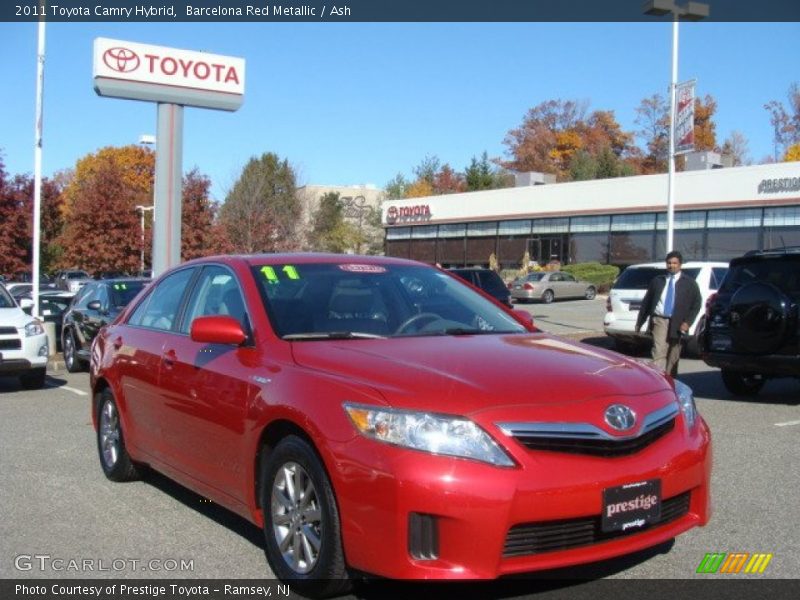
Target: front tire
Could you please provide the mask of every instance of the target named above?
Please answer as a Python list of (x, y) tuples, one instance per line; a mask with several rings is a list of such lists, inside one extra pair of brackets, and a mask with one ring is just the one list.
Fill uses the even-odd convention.
[(759, 392), (765, 383), (765, 379), (760, 375), (722, 369), (721, 373), (723, 382), (725, 386), (732, 394), (740, 396), (756, 396)]
[(593, 300), (596, 296), (596, 288), (592, 286), (591, 286), (586, 289), (584, 296), (586, 300)]
[(106, 477), (112, 481), (119, 482), (135, 480), (139, 478), (140, 474), (136, 464), (132, 461), (126, 449), (119, 413), (113, 394), (110, 389), (106, 389), (96, 395), (98, 410), (98, 420), (97, 437), (98, 449), (101, 466)]
[(552, 290), (546, 290), (542, 295), (542, 301), (546, 304), (552, 303), (554, 299), (554, 294)]
[(303, 595), (320, 598), (346, 592), (351, 586), (341, 541), (341, 528), (337, 505), (332, 487), (320, 460), (311, 446), (302, 438), (292, 435), (281, 440), (262, 462), (261, 505), (264, 512), (264, 529), (267, 557), (274, 574), (280, 579), (288, 582)]

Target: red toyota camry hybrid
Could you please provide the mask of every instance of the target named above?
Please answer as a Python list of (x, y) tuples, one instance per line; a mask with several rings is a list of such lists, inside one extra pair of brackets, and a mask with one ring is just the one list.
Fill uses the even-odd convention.
[(101, 465), (109, 480), (132, 480), (147, 465), (263, 527), (269, 563), (275, 575), (307, 595), (328, 595), (347, 590), (349, 572), (405, 579), (482, 579), (600, 560), (656, 545), (709, 520), (711, 451), (709, 428), (697, 413), (691, 389), (642, 362), (538, 331), (530, 321), (444, 271), (408, 260), (340, 255), (294, 254), (204, 258), (179, 265), (148, 286), (93, 343), (91, 368), (92, 408)]

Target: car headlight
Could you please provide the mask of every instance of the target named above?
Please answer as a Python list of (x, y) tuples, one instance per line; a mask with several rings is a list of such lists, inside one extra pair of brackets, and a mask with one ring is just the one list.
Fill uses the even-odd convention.
[(441, 455), (446, 455), (476, 460), (498, 466), (511, 467), (515, 464), (493, 439), (475, 423), (467, 419), (423, 412), (390, 409), (346, 403), (344, 407), (357, 430), (367, 437), (387, 443)]
[(697, 417), (697, 411), (692, 389), (687, 385), (678, 380), (674, 380), (676, 396), (685, 420), (689, 429), (693, 427)]
[(44, 329), (40, 321), (35, 320), (28, 323), (25, 327), (25, 337), (31, 337), (43, 334), (44, 333)]

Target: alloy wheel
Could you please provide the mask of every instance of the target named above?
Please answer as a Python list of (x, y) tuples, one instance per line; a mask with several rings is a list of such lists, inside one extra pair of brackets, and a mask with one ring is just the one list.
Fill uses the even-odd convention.
[(99, 425), (100, 435), (100, 441), (102, 457), (106, 467), (110, 469), (114, 467), (119, 459), (120, 451), (120, 427), (118, 414), (114, 404), (111, 400), (106, 400), (100, 413), (100, 421)]
[(305, 574), (313, 569), (318, 560), (322, 543), (322, 513), (316, 488), (307, 472), (297, 462), (287, 462), (278, 470), (273, 483), (271, 497), (271, 511), (273, 531), (278, 548), (286, 564), (296, 573)]

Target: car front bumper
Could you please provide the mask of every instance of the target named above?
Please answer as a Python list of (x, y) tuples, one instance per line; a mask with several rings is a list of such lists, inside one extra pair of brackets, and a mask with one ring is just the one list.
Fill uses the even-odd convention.
[(46, 334), (27, 337), (18, 335), (12, 340), (3, 336), (7, 342), (15, 342), (19, 339), (19, 347), (0, 347), (0, 375), (13, 375), (22, 374), (35, 369), (46, 368), (49, 354), (48, 339)]
[[(508, 574), (529, 572), (592, 562), (641, 550), (667, 541), (690, 528), (706, 524), (710, 517), (711, 440), (706, 424), (699, 417), (693, 434), (673, 432), (633, 455), (613, 458), (528, 450), (520, 446), (512, 451), (518, 467), (500, 468), (473, 461), (437, 456), (382, 444), (359, 437), (336, 448), (338, 468), (332, 472), (340, 513), (345, 553), (349, 566), (369, 573), (399, 579), (489, 579)], [(666, 520), (631, 533), (608, 536), (599, 531), (604, 489), (652, 479), (661, 480), (662, 512), (672, 511)], [(537, 537), (564, 525), (568, 531), (591, 530), (587, 537), (578, 536), (577, 542), (547, 547), (546, 551), (536, 551)], [(421, 534), (418, 526), (421, 517), (425, 525)]]

